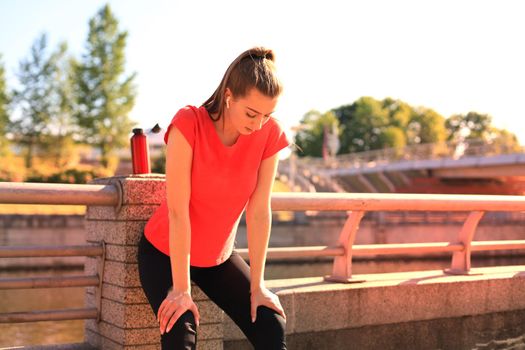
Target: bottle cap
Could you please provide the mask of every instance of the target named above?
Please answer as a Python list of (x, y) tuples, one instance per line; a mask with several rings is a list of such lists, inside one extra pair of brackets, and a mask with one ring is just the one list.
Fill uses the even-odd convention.
[(135, 128), (132, 130), (134, 134), (143, 134), (143, 129), (141, 128)]
[(161, 128), (158, 123), (151, 129), (152, 134), (153, 133), (159, 133), (161, 129)]

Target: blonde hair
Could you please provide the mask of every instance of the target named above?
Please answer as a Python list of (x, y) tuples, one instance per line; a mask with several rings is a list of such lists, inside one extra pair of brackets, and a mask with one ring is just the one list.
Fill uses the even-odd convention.
[(282, 91), (282, 84), (276, 75), (275, 70), (275, 56), (272, 50), (262, 47), (254, 47), (240, 54), (230, 65), (226, 71), (219, 85), (211, 97), (202, 104), (211, 116), (212, 113), (218, 113), (217, 121), (223, 116), (225, 101), (225, 94), (226, 88), (230, 89), (234, 98), (244, 97), (252, 88), (256, 88), (260, 93), (272, 98), (280, 95)]

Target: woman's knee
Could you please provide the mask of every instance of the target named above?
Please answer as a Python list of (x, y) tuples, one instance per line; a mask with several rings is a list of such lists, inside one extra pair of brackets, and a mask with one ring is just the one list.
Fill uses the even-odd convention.
[(173, 350), (174, 349), (192, 350), (196, 349), (197, 337), (197, 331), (195, 319), (193, 312), (188, 310), (182, 314), (169, 331), (161, 335), (162, 350), (167, 349)]
[(257, 329), (258, 343), (258, 348), (273, 349), (286, 349), (285, 340), (286, 321), (283, 316), (278, 313), (277, 311), (265, 306), (258, 306), (256, 320), (255, 324)]

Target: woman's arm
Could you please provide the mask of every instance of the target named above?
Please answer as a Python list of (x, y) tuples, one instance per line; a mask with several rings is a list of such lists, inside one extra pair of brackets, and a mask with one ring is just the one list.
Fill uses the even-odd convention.
[(271, 205), (271, 194), (279, 160), (278, 153), (263, 160), (259, 168), (257, 185), (249, 200), (246, 211), (247, 231), (248, 246), (250, 263), (251, 277), (251, 291), (264, 287), (264, 271), (266, 256), (270, 233), (272, 216)]
[(169, 332), (175, 323), (187, 309), (193, 312), (197, 326), (200, 322), (200, 313), (191, 296), (191, 288), (189, 268), (190, 256), (191, 230), (189, 216), (189, 205), (191, 176), (192, 148), (190, 144), (178, 128), (173, 128), (168, 137), (166, 159), (166, 185), (169, 225), (169, 249), (173, 283), (173, 288), (169, 291), (158, 309), (157, 317), (160, 327), (160, 333)]
[(169, 223), (169, 247), (174, 291), (191, 293), (191, 285), (189, 272), (190, 260), (191, 228), (189, 214), (189, 204), (191, 189), (191, 178), (192, 148), (179, 129), (174, 126), (168, 138), (166, 154), (166, 186)]

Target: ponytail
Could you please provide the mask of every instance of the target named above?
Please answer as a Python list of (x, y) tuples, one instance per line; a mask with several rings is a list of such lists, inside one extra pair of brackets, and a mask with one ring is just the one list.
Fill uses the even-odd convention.
[(229, 88), (235, 98), (245, 97), (249, 90), (255, 88), (261, 93), (272, 98), (280, 95), (282, 91), (282, 85), (275, 72), (275, 68), (274, 64), (275, 58), (273, 51), (262, 47), (254, 47), (240, 54), (230, 65), (226, 71), (219, 85), (211, 97), (202, 104), (211, 116), (212, 113), (218, 113), (217, 121), (223, 115), (225, 102), (225, 94), (226, 88)]

